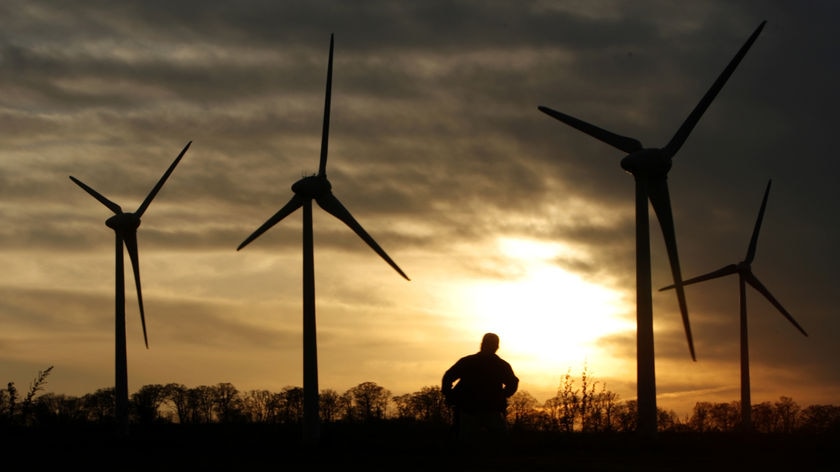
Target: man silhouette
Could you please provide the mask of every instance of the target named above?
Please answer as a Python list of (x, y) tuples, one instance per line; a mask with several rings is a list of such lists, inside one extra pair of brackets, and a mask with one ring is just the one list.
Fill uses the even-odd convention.
[(447, 402), (454, 409), (456, 430), (460, 439), (470, 440), (490, 436), (500, 437), (507, 434), (506, 413), (507, 399), (517, 391), (519, 380), (515, 375), (510, 364), (495, 354), (499, 346), (499, 336), (493, 333), (486, 333), (482, 339), (479, 352), (461, 358), (443, 374), (441, 390)]

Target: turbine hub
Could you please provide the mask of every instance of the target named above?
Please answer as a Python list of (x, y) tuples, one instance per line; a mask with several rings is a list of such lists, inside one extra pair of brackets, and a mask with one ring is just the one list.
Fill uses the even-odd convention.
[(329, 194), (331, 190), (331, 184), (324, 175), (311, 175), (303, 178), (293, 184), (291, 188), (294, 193), (304, 198), (315, 199), (323, 195)]
[(644, 174), (650, 176), (666, 176), (671, 167), (671, 159), (667, 156), (663, 150), (656, 148), (648, 148), (630, 154), (623, 158), (621, 162), (621, 167), (626, 171), (632, 174)]
[(113, 229), (122, 231), (127, 230), (135, 230), (140, 226), (141, 220), (135, 213), (120, 213), (108, 218), (105, 222), (107, 226)]

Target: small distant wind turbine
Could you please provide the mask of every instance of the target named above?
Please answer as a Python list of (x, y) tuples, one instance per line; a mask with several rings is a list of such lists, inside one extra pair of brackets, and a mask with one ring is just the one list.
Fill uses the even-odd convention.
[(148, 350), (148, 341), (142, 297), (138, 255), (137, 232), (142, 216), (165, 182), (190, 146), (190, 140), (134, 213), (123, 212), (121, 207), (75, 177), (70, 176), (71, 180), (114, 213), (105, 223), (110, 228), (114, 230), (116, 243), (115, 250), (115, 395), (116, 399), (115, 414), (120, 433), (128, 434), (128, 393), (125, 312), (124, 258), (123, 245), (128, 252), (133, 270), (145, 345)]
[(304, 402), (304, 440), (315, 443), (319, 438), (318, 381), (317, 360), (313, 241), (312, 216), (312, 200), (316, 201), (321, 208), (346, 224), (350, 228), (406, 280), (410, 279), (363, 228), (333, 194), (326, 173), (329, 127), (334, 40), (331, 34), (329, 53), (319, 170), (317, 174), (300, 179), (291, 186), (294, 195), (283, 207), (240, 244), (237, 250), (241, 249), (286, 217), (299, 208), (303, 207), (303, 340)]
[(655, 436), (657, 424), (651, 282), (648, 199), (653, 207), (661, 226), (669, 259), (689, 348), (692, 359), (696, 360), (683, 287), (667, 180), (667, 176), (672, 164), (672, 160), (702, 116), (747, 52), (765, 25), (766, 21), (761, 23), (737, 53), (664, 148), (644, 148), (638, 140), (616, 134), (544, 106), (538, 106), (539, 110), (554, 118), (628, 154), (621, 160), (621, 167), (635, 178), (637, 310), (637, 332), (638, 422), (637, 429), (642, 435)]
[[(751, 264), (755, 257), (758, 238), (767, 202), (772, 180), (768, 182), (746, 255), (745, 259), (737, 264), (731, 264), (714, 271), (682, 281), (683, 285), (687, 285), (722, 277), (733, 274), (738, 274), (739, 280), (740, 308), (740, 356), (741, 378), (741, 402), (742, 428), (747, 431), (752, 429), (751, 414), (750, 381), (746, 294), (745, 285), (749, 284), (767, 299), (789, 321), (805, 336), (808, 336), (804, 329), (796, 322), (792, 316), (758, 279), (752, 272)], [(674, 284), (659, 289), (662, 291), (675, 288)]]

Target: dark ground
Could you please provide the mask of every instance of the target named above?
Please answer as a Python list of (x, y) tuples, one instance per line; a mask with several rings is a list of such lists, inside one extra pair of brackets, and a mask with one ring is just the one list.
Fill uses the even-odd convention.
[(372, 427), (333, 425), (323, 428), (320, 441), (314, 445), (302, 442), (302, 429), (264, 425), (161, 425), (150, 427), (133, 426), (128, 437), (117, 436), (112, 428), (70, 427), (16, 429), (0, 428), (0, 445), (5, 465), (16, 464), (15, 470), (45, 470), (49, 468), (81, 470), (158, 471), (227, 470), (318, 470), (407, 471), (655, 471), (784, 471), (789, 472), (840, 471), (840, 435), (800, 435), (661, 433), (655, 438), (644, 439), (634, 434), (565, 434), (512, 432), (508, 442), (482, 447), (470, 447), (454, 440), (446, 429), (394, 424)]

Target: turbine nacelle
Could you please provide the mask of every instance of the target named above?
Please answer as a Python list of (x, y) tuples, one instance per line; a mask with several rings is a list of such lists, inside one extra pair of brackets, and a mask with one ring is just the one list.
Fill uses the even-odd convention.
[(657, 177), (664, 178), (672, 167), (672, 160), (663, 149), (657, 148), (646, 148), (629, 154), (621, 160), (620, 165), (626, 171), (634, 175), (640, 174), (644, 174), (650, 177)]
[(325, 175), (319, 174), (305, 177), (294, 183), (291, 187), (292, 191), (298, 196), (309, 199), (317, 199), (325, 195), (331, 194), (331, 185)]
[(142, 219), (134, 213), (119, 213), (109, 218), (105, 222), (106, 226), (115, 230), (116, 231), (135, 231), (140, 225)]

